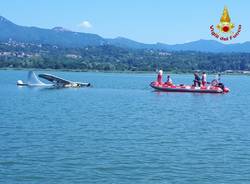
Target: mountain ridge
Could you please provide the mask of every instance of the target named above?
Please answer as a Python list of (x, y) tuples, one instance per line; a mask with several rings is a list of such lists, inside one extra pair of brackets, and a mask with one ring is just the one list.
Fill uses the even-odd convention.
[(221, 43), (215, 40), (207, 40), (201, 39), (199, 40), (181, 44), (170, 44), (160, 43), (148, 44), (139, 42), (126, 38), (122, 37), (112, 38), (104, 38), (96, 34), (88, 33), (77, 32), (71, 31), (59, 26), (49, 29), (42, 28), (31, 26), (32, 27), (25, 26), (21, 26), (16, 24), (2, 16), (0, 16), (0, 41), (5, 42), (11, 39), (18, 42), (30, 43), (45, 44), (55, 45), (65, 47), (81, 47), (90, 46), (107, 45), (111, 45), (123, 48), (136, 49), (154, 49), (170, 51), (187, 51), (210, 52), (250, 52), (250, 41), (244, 42), (245, 43), (225, 44)]

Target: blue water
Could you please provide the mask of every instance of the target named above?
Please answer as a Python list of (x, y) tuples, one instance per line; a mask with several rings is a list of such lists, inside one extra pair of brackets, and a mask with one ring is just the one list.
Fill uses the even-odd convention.
[[(154, 74), (124, 74), (96, 73), (48, 72), (71, 80), (91, 82), (94, 87), (77, 89), (51, 89), (21, 88), (14, 85), (18, 79), (26, 79), (27, 71), (0, 71), (0, 183), (10, 184), (43, 183), (55, 183), (66, 184), (70, 183), (127, 184), (139, 183), (146, 184), (162, 183), (167, 184), (208, 184), (212, 183), (239, 184), (250, 183), (250, 76), (223, 76), (223, 80), (232, 91), (228, 94), (200, 94), (155, 92), (149, 87), (149, 83), (156, 78)], [(192, 75), (171, 75), (175, 83), (187, 83), (192, 81)]]

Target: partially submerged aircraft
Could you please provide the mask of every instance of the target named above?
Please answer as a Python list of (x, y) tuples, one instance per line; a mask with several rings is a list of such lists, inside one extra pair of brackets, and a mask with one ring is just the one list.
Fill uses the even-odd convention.
[(31, 70), (28, 74), (28, 78), (26, 83), (21, 80), (18, 80), (17, 83), (18, 86), (38, 87), (48, 87), (65, 88), (70, 87), (75, 88), (84, 87), (88, 87), (92, 84), (88, 83), (75, 82), (67, 80), (66, 80), (56, 76), (49, 74), (40, 74), (38, 75), (39, 77), (49, 81), (53, 84), (48, 84), (44, 83), (37, 78), (36, 74), (32, 71)]
[(57, 87), (71, 87), (75, 88), (82, 87), (88, 87), (92, 84), (89, 83), (75, 82), (63, 79), (59, 77), (49, 74), (40, 74), (38, 75), (41, 79), (42, 78), (51, 82)]

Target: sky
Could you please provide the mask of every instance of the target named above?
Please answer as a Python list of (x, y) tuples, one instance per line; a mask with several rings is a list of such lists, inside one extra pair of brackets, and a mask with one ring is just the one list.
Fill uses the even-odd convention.
[(217, 40), (210, 35), (210, 25), (218, 25), (224, 6), (228, 7), (231, 20), (237, 27), (240, 23), (242, 26), (242, 30), (239, 36), (229, 43), (242, 43), (246, 41), (250, 41), (250, 13), (249, 9), (250, 5), (250, 1), (246, 0), (162, 0), (0, 0), (1, 4), (0, 9), (0, 15), (19, 25), (30, 26), (34, 26), (44, 28), (51, 28), (60, 26), (73, 31), (91, 33), (97, 34), (105, 38), (125, 37), (137, 41), (145, 43), (152, 43), (161, 42), (159, 43), (173, 44), (184, 43), (201, 39), (208, 39)]

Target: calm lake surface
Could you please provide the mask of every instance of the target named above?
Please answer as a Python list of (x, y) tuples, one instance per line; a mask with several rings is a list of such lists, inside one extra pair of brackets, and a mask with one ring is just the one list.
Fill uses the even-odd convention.
[[(118, 74), (114, 73), (48, 72), (73, 81), (87, 81), (93, 84), (94, 88), (68, 89), (46, 89), (17, 87), (15, 82), (19, 79), (26, 80), (28, 71), (0, 71), (0, 183), (10, 184), (43, 183), (56, 183), (65, 184), (72, 183), (129, 184), (133, 183), (152, 184), (162, 183), (167, 184), (208, 184), (212, 183), (239, 184), (250, 183), (250, 76), (222, 76), (223, 81), (232, 91), (227, 94), (200, 94), (155, 92), (149, 87), (149, 83), (157, 78), (155, 74)], [(171, 75), (175, 83), (191, 83), (193, 75)]]

